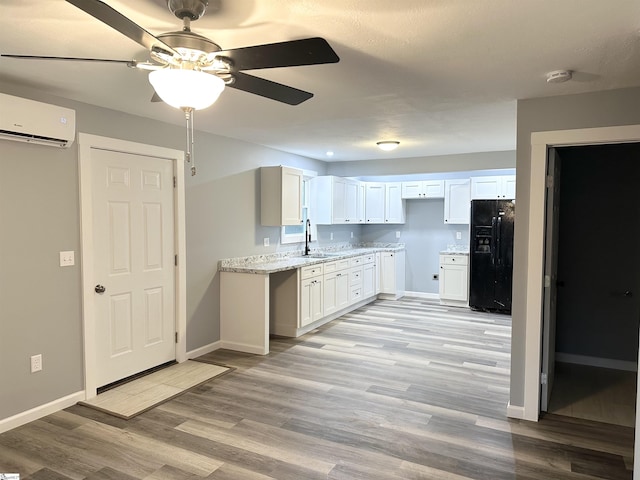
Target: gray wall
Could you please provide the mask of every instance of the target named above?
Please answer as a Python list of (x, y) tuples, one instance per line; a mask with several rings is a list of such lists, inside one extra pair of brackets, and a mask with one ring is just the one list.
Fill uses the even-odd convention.
[[(0, 140), (0, 377), (0, 420), (79, 391), (83, 390), (83, 368), (80, 265), (62, 268), (58, 266), (60, 250), (74, 250), (79, 260), (80, 238), (77, 157), (77, 143), (68, 150)], [(269, 248), (262, 247), (263, 236), (279, 239), (280, 228), (259, 226), (259, 166), (285, 164), (325, 173), (325, 163), (222, 137), (196, 132), (197, 177), (186, 177), (187, 291), (187, 351), (219, 340), (219, 286), (217, 264), (221, 258), (270, 252), (294, 247), (280, 247), (275, 240)], [(50, 96), (16, 86), (0, 85), (1, 92), (69, 107), (77, 111), (77, 131), (183, 150), (184, 132), (180, 127)], [(30, 355), (43, 353), (43, 372), (30, 374)]]
[[(558, 261), (558, 278), (564, 285), (558, 288), (556, 331), (556, 352), (599, 358), (636, 362), (638, 358), (638, 322), (640, 318), (640, 300), (635, 292), (640, 292), (640, 250), (634, 247), (640, 243), (640, 198), (637, 194), (637, 187), (640, 183), (640, 144), (618, 144), (557, 148), (561, 164)], [(627, 297), (622, 294), (629, 290), (635, 295)]]
[(511, 169), (516, 167), (515, 151), (496, 151), (494, 152), (486, 152), (450, 155), (425, 157), (341, 162), (333, 162), (329, 164), (327, 174), (348, 177), (367, 177), (395, 175), (422, 174), (497, 169)]
[(532, 132), (597, 127), (640, 124), (640, 88), (632, 88), (583, 94), (523, 100), (518, 101), (517, 118), (517, 144), (516, 155), (518, 216), (515, 223), (513, 295), (513, 307), (510, 405), (517, 406), (524, 406), (525, 328), (526, 316), (527, 260), (526, 256), (529, 236), (528, 226), (529, 186), (531, 172), (530, 139)]
[[(446, 249), (448, 245), (469, 245), (469, 225), (449, 225), (444, 223), (444, 199), (430, 199), (426, 200), (412, 199), (406, 201), (406, 223), (398, 225), (367, 225), (363, 227), (362, 240), (366, 242), (383, 242), (387, 243), (400, 242), (404, 243), (406, 248), (406, 290), (412, 292), (418, 292), (438, 294), (439, 288), (439, 280), (433, 280), (432, 275), (439, 274), (439, 252)], [(461, 232), (461, 239), (456, 241), (456, 232)], [(400, 232), (400, 239), (396, 239), (396, 232)]]

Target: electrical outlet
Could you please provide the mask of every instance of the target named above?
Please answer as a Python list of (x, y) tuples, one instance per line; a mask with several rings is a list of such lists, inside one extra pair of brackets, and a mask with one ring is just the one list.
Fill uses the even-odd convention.
[(61, 267), (68, 266), (72, 266), (75, 264), (74, 255), (74, 251), (60, 251), (59, 254), (60, 265)]
[(333, 240), (334, 239), (333, 232), (330, 232), (330, 240)]
[(433, 274), (432, 277), (433, 280), (439, 280), (439, 274)]
[(396, 231), (396, 239), (400, 239), (401, 233), (400, 231)]
[(461, 240), (462, 238), (462, 232), (458, 231), (456, 233), (456, 238), (457, 240)]
[(350, 238), (354, 239), (352, 238), (354, 238), (354, 233), (352, 232), (350, 232)]
[(267, 247), (270, 245), (270, 239), (269, 237), (265, 237), (263, 240), (263, 244), (266, 248)]
[(31, 373), (34, 373), (42, 370), (42, 354), (39, 354), (31, 356)]

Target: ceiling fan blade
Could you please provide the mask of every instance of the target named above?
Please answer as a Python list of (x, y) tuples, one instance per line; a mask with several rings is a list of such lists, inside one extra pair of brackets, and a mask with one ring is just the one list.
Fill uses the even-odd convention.
[(221, 51), (216, 54), (232, 59), (233, 64), (233, 71), (296, 66), (313, 65), (339, 62), (339, 57), (325, 39), (319, 37), (239, 48)]
[(179, 58), (180, 56), (174, 49), (108, 5), (98, 0), (65, 0), (68, 2), (111, 27), (136, 42), (150, 50), (154, 48), (159, 48), (165, 51), (171, 56)]
[(291, 105), (297, 105), (313, 97), (313, 94), (308, 92), (291, 87), (275, 82), (236, 71), (233, 75), (236, 81), (228, 86), (233, 88), (251, 93), (277, 101)]
[(73, 61), (96, 62), (116, 63), (125, 64), (129, 66), (135, 66), (136, 62), (131, 60), (100, 59), (93, 58), (73, 57), (42, 56), (23, 55), (9, 54), (0, 54), (0, 57), (4, 57), (17, 59), (40, 60), (50, 60)]

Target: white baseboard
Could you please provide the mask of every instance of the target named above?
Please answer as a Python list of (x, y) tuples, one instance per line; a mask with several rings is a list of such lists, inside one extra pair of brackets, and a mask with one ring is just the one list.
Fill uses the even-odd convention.
[(217, 341), (191, 351), (186, 353), (187, 359), (192, 359), (212, 352), (221, 348), (222, 348), (220, 341)]
[(435, 293), (420, 292), (414, 291), (406, 291), (405, 294), (406, 296), (422, 298), (434, 300), (438, 300), (439, 298), (439, 294)]
[(266, 352), (262, 346), (246, 344), (236, 342), (220, 341), (220, 348), (226, 349), (248, 353), (260, 355), (264, 355), (268, 354), (268, 348)]
[(2, 433), (61, 410), (77, 403), (78, 401), (85, 400), (86, 396), (85, 391), (80, 391), (55, 400), (48, 403), (4, 419), (0, 419), (0, 433)]
[(579, 355), (557, 352), (554, 359), (558, 362), (568, 363), (591, 366), (626, 371), (638, 371), (638, 366), (636, 362), (588, 356)]
[(525, 419), (525, 413), (524, 408), (523, 406), (519, 406), (511, 405), (510, 402), (507, 406), (507, 417), (517, 419)]

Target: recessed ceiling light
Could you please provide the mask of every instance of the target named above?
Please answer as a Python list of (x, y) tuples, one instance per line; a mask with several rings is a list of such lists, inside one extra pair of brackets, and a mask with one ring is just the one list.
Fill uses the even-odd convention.
[(377, 145), (381, 150), (386, 151), (391, 151), (395, 149), (399, 146), (400, 141), (379, 141), (378, 143), (377, 141)]
[(335, 154), (334, 153), (333, 151), (327, 151), (326, 154), (326, 156), (331, 157)]
[(555, 70), (557, 71), (548, 72), (546, 75), (546, 81), (549, 83), (562, 83), (571, 80), (572, 76), (572, 72), (568, 70)]

